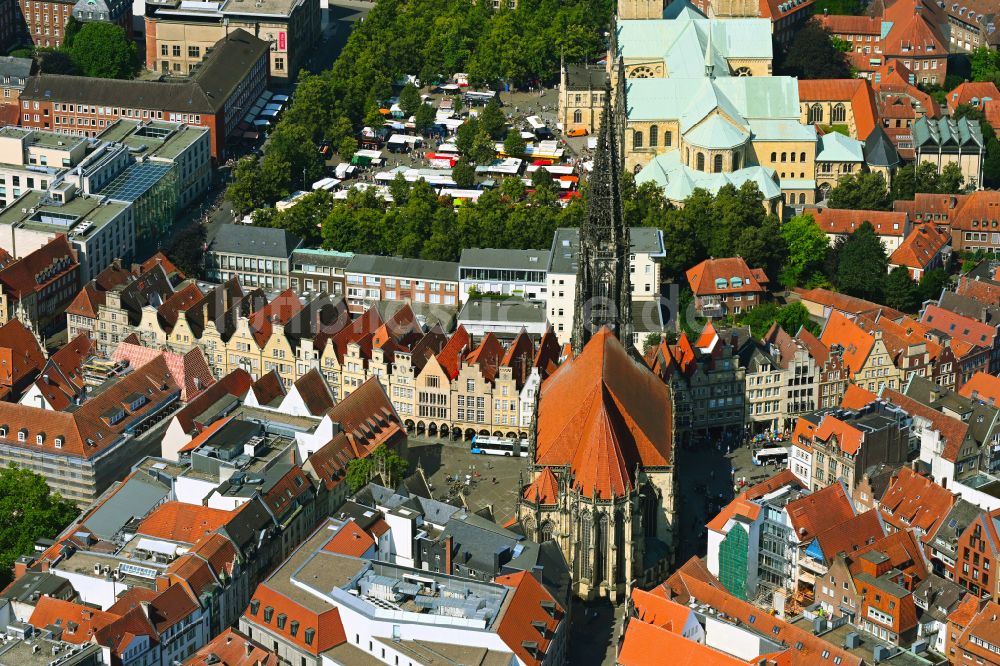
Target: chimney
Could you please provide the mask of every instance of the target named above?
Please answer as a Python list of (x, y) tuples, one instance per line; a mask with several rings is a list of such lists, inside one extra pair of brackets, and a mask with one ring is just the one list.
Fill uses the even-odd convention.
[(450, 535), (446, 537), (444, 545), (445, 551), (445, 561), (444, 572), (448, 575), (452, 575), (452, 538)]
[(252, 643), (248, 640), (245, 642), (246, 655), (249, 656), (252, 654), (254, 647)]
[(946, 476), (942, 476), (940, 483), (943, 488), (947, 489), (947, 482), (948, 480)]

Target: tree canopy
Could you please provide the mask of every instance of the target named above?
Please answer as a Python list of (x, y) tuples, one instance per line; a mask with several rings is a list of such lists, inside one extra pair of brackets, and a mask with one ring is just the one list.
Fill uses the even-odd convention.
[(845, 293), (876, 302), (882, 302), (888, 266), (888, 260), (884, 246), (871, 223), (866, 221), (847, 237), (843, 243), (838, 243), (834, 248), (836, 259), (836, 284)]
[(785, 268), (782, 273), (782, 283), (789, 287), (804, 283), (814, 272), (820, 268), (829, 248), (829, 239), (810, 214), (801, 214), (793, 217), (781, 227), (782, 236), (787, 247), (788, 256)]
[(0, 590), (11, 581), (11, 570), (17, 558), (32, 553), (35, 541), (41, 538), (53, 538), (72, 521), (78, 512), (74, 504), (51, 492), (44, 478), (32, 471), (12, 466), (0, 469)]
[(839, 79), (852, 77), (851, 69), (844, 53), (836, 47), (829, 32), (815, 20), (811, 20), (796, 33), (781, 64), (781, 73), (803, 79)]
[(932, 163), (924, 161), (915, 166), (911, 164), (901, 167), (894, 178), (891, 193), (892, 200), (913, 200), (916, 193), (958, 194), (964, 190), (964, 178), (958, 165), (954, 163), (946, 164), (939, 174), (936, 166)]
[(835, 187), (831, 189), (828, 198), (828, 207), (840, 209), (885, 210), (891, 209), (891, 200), (885, 178), (881, 173), (873, 172), (859, 172), (842, 176)]
[(129, 39), (123, 28), (115, 24), (103, 22), (88, 22), (79, 28), (72, 39), (72, 46), (68, 47), (70, 56), (83, 75), (90, 77), (120, 79), (133, 78), (138, 67), (136, 43)]
[(804, 327), (809, 331), (817, 335), (821, 332), (819, 326), (811, 319), (806, 307), (799, 302), (791, 303), (780, 307), (772, 302), (764, 302), (739, 315), (736, 320), (739, 324), (749, 326), (753, 336), (759, 339), (763, 337), (775, 322), (792, 337), (797, 334), (800, 328)]
[(383, 443), (370, 456), (363, 458), (356, 458), (348, 463), (346, 478), (352, 492), (356, 492), (365, 486), (376, 476), (381, 476), (383, 483), (390, 487), (395, 487), (405, 476), (408, 466), (407, 461)]

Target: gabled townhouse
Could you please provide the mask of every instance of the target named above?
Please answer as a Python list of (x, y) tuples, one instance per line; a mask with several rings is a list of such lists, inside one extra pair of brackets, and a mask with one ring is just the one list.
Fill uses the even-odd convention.
[(883, 387), (894, 389), (901, 385), (901, 374), (892, 362), (892, 357), (884, 341), (882, 332), (876, 328), (870, 332), (838, 311), (832, 311), (826, 321), (820, 339), (826, 346), (839, 345), (843, 350), (843, 357), (845, 365), (851, 374), (851, 379), (860, 386), (874, 392)]
[(47, 365), (45, 353), (32, 333), (20, 320), (14, 319), (0, 325), (0, 400), (18, 402), (30, 388)]
[(955, 495), (929, 478), (918, 473), (907, 465), (899, 469), (888, 489), (878, 501), (877, 507), (887, 531), (891, 534), (897, 532), (910, 532), (923, 545), (936, 533), (957, 501)]
[(58, 235), (38, 249), (10, 262), (4, 262), (0, 270), (0, 324), (17, 318), (37, 336), (43, 338), (61, 328), (64, 322), (61, 314), (80, 289), (81, 268), (75, 252), (65, 235)]
[(997, 631), (997, 618), (1000, 613), (1000, 605), (993, 601), (980, 602), (970, 595), (948, 617), (947, 637), (944, 652), (953, 664), (989, 664), (993, 666), (1000, 664), (1000, 638)]
[(815, 363), (817, 368), (816, 389), (816, 408), (822, 409), (836, 406), (840, 404), (849, 383), (850, 371), (844, 362), (843, 355), (843, 348), (838, 344), (827, 346), (822, 341), (803, 327), (796, 335), (795, 339), (808, 350), (809, 355)]
[(998, 334), (1000, 323), (986, 324), (944, 309), (934, 304), (927, 304), (922, 311), (920, 321), (932, 329), (938, 337), (946, 337), (965, 343), (970, 348), (961, 355), (956, 371), (956, 388), (960, 388), (972, 375), (979, 371), (996, 372), (1000, 365), (1000, 340)]
[(1000, 510), (987, 511), (981, 509), (959, 537), (956, 545), (958, 557), (954, 566), (955, 582), (967, 589), (974, 597), (991, 599), (995, 604), (1000, 598), (1000, 585), (997, 578), (998, 557), (1000, 557), (1000, 535), (997, 528), (997, 520), (1000, 515)]

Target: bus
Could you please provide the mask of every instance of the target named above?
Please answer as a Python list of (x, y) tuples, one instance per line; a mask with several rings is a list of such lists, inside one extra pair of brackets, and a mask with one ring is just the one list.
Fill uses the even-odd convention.
[(754, 465), (770, 465), (781, 466), (787, 464), (789, 453), (788, 447), (775, 447), (762, 449), (754, 453), (752, 461)]
[(471, 453), (478, 454), (512, 456), (527, 457), (529, 448), (527, 439), (523, 439), (519, 440), (511, 438), (481, 435), (477, 435), (473, 437), (471, 444)]

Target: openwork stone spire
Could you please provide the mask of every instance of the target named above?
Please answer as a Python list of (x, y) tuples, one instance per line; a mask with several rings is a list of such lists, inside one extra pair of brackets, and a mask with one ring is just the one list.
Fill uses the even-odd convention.
[(625, 225), (621, 195), (621, 175), (624, 158), (623, 142), (626, 107), (626, 87), (623, 64), (620, 59), (616, 66), (617, 81), (613, 96), (609, 78), (605, 85), (604, 101), (593, 169), (589, 182), (587, 216), (580, 230), (573, 340), (574, 353), (579, 353), (588, 340), (603, 326), (607, 326), (627, 349), (632, 345), (632, 336), (629, 228)]

